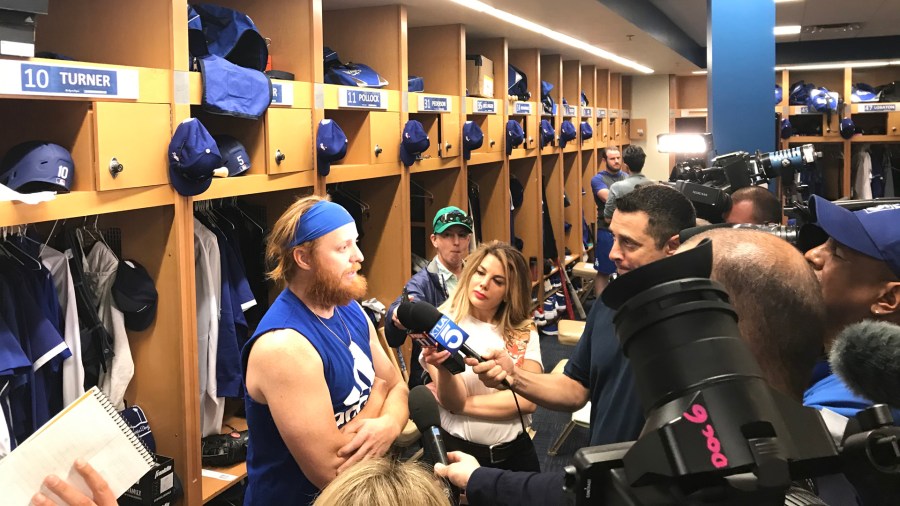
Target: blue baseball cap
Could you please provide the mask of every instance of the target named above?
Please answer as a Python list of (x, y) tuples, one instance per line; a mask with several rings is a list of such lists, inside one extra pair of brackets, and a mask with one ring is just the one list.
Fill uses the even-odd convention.
[(463, 154), (465, 160), (469, 160), (471, 156), (471, 151), (480, 148), (483, 144), (484, 137), (481, 128), (473, 121), (466, 121), (463, 126)]
[(43, 141), (28, 141), (12, 147), (0, 163), (0, 182), (12, 189), (24, 193), (31, 193), (41, 191), (55, 191), (61, 193), (68, 193), (71, 188), (74, 175), (74, 163), (68, 150), (59, 145)]
[(511, 119), (507, 121), (507, 138), (506, 149), (507, 155), (511, 154), (513, 148), (520, 146), (524, 141), (524, 131), (518, 121)]
[(227, 135), (215, 135), (214, 138), (220, 153), (224, 165), (228, 170), (228, 176), (231, 177), (242, 175), (251, 168), (250, 156), (243, 145), (234, 137)]
[(900, 204), (886, 204), (867, 208), (851, 212), (815, 194), (809, 201), (809, 208), (817, 225), (836, 241), (849, 248), (886, 263), (896, 276), (900, 277), (900, 208)]
[(787, 139), (794, 135), (794, 129), (789, 119), (785, 118), (781, 120), (780, 129), (780, 137), (783, 139)]
[(400, 149), (400, 159), (406, 167), (412, 166), (416, 161), (419, 155), (430, 147), (430, 141), (426, 132), (422, 124), (416, 120), (408, 120), (405, 126), (402, 135)]
[(858, 132), (854, 122), (851, 118), (843, 118), (840, 123), (839, 130), (841, 137), (845, 139), (849, 139), (853, 137)]
[(549, 121), (545, 119), (542, 119), (540, 125), (539, 143), (542, 150), (547, 144), (552, 144), (555, 136), (555, 130)]
[(336, 121), (329, 119), (322, 119), (318, 125), (316, 137), (316, 155), (318, 171), (321, 176), (327, 176), (330, 172), (331, 163), (342, 159), (346, 154), (348, 143), (348, 139)]
[(568, 142), (577, 138), (577, 132), (573, 123), (569, 120), (565, 120), (561, 123), (560, 130), (559, 139), (560, 143), (560, 147), (565, 148)]
[(583, 121), (580, 125), (580, 129), (582, 141), (586, 140), (591, 139), (593, 135), (593, 131), (591, 126), (588, 121)]
[(168, 153), (170, 182), (177, 192), (184, 196), (193, 196), (201, 194), (209, 188), (215, 170), (223, 166), (221, 155), (215, 140), (200, 121), (195, 118), (189, 118), (178, 125), (169, 145)]

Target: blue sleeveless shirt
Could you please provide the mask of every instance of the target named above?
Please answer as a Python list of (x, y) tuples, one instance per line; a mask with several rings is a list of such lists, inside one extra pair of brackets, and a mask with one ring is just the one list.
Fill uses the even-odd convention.
[[(328, 386), (336, 426), (340, 428), (355, 417), (366, 404), (375, 375), (370, 346), (368, 320), (358, 303), (354, 301), (347, 305), (335, 307), (333, 318), (321, 320), (335, 333), (329, 331), (294, 293), (286, 288), (277, 298), (261, 320), (255, 333), (242, 350), (242, 362), (245, 382), (249, 354), (258, 337), (273, 330), (292, 329), (303, 335), (318, 352), (322, 360), (325, 380)], [(244, 505), (269, 505), (278, 504), (305, 505), (311, 503), (319, 491), (305, 476), (281, 437), (268, 405), (257, 403), (245, 390), (245, 405), (250, 437), (247, 460), (248, 484), (245, 494)], [(304, 406), (296, 406), (296, 416), (305, 418)], [(352, 344), (348, 347), (344, 322), (350, 331)]]

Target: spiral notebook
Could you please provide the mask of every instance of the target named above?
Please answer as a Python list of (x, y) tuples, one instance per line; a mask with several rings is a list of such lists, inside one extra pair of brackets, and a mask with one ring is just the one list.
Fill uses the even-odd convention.
[(85, 460), (107, 480), (110, 488), (118, 497), (132, 486), (154, 466), (154, 458), (124, 421), (106, 396), (94, 387), (64, 409), (8, 455), (0, 461), (0, 492), (3, 504), (16, 505), (27, 505), (35, 493), (40, 491), (43, 480), (48, 474), (55, 474), (89, 494), (89, 489), (74, 468), (74, 462), (78, 458)]

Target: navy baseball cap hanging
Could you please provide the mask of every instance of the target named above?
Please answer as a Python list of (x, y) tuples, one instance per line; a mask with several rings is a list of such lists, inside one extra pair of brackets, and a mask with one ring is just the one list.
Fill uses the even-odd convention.
[(400, 159), (406, 167), (410, 167), (419, 159), (419, 155), (430, 147), (430, 141), (426, 132), (422, 124), (416, 120), (408, 120), (405, 126), (402, 135), (400, 149)]
[(469, 160), (471, 156), (472, 151), (481, 147), (484, 139), (483, 132), (477, 124), (473, 121), (466, 121), (463, 126), (463, 154), (465, 160)]
[(840, 127), (839, 128), (841, 137), (845, 139), (849, 139), (853, 137), (859, 131), (855, 125), (854, 121), (850, 118), (843, 118), (840, 123)]
[(591, 139), (593, 135), (593, 131), (591, 126), (588, 121), (582, 121), (580, 125), (581, 139), (583, 141)]
[(124, 322), (127, 329), (137, 331), (142, 331), (148, 328), (155, 318), (157, 306), (158, 295), (152, 278), (143, 266), (133, 260), (121, 260), (116, 271), (116, 277), (111, 290), (112, 296), (117, 308), (124, 314)]
[(195, 118), (190, 118), (179, 124), (170, 142), (168, 152), (170, 182), (177, 192), (184, 196), (193, 196), (201, 194), (208, 189), (216, 170), (222, 167), (222, 159), (216, 143), (214, 139), (200, 121)]
[(67, 193), (71, 190), (74, 174), (74, 163), (68, 150), (60, 145), (42, 141), (29, 141), (17, 145), (10, 149), (0, 163), (0, 182), (12, 189), (24, 193), (32, 193), (40, 191), (53, 191), (61, 193)]
[(781, 120), (780, 127), (780, 137), (783, 139), (787, 139), (794, 135), (794, 129), (789, 119), (785, 118)]
[(783, 97), (783, 91), (780, 85), (776, 84), (775, 87), (774, 95), (775, 99), (775, 105), (779, 104), (782, 101)]
[(236, 10), (211, 4), (194, 4), (188, 7), (189, 31), (200, 29), (202, 37), (197, 34), (189, 35), (190, 52), (197, 58), (209, 54), (221, 57), (239, 66), (260, 71), (265, 70), (268, 58), (268, 49), (265, 41), (249, 16)]
[(334, 120), (328, 119), (322, 119), (318, 125), (316, 137), (316, 156), (318, 171), (320, 176), (327, 176), (330, 172), (331, 163), (343, 159), (346, 154), (348, 144), (348, 140), (345, 134), (338, 124)]
[(234, 137), (227, 135), (215, 135), (214, 138), (218, 148), (224, 165), (228, 170), (228, 176), (232, 177), (241, 175), (247, 172), (251, 167), (250, 157), (244, 146)]
[(511, 154), (513, 148), (519, 147), (524, 141), (524, 132), (521, 125), (518, 121), (511, 119), (507, 121), (506, 148), (507, 155)]
[(539, 138), (539, 147), (542, 149), (547, 145), (554, 143), (555, 134), (555, 130), (552, 125), (547, 119), (542, 119), (540, 124), (539, 131), (540, 129)]
[(577, 138), (577, 132), (573, 123), (568, 120), (564, 120), (560, 126), (559, 142), (561, 148), (565, 148), (568, 142)]

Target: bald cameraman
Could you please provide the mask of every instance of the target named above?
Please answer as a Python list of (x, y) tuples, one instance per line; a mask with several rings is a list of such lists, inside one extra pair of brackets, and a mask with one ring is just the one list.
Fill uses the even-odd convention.
[(737, 190), (731, 196), (731, 206), (724, 214), (723, 218), (726, 223), (737, 224), (782, 224), (782, 211), (781, 204), (776, 196), (766, 188), (758, 186), (749, 186)]

